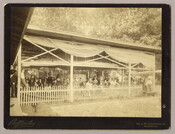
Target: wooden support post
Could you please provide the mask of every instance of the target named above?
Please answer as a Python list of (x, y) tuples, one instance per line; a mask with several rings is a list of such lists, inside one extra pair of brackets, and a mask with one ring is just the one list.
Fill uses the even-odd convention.
[(88, 74), (87, 78), (89, 79), (90, 75), (89, 77), (89, 71), (88, 69)]
[(152, 79), (153, 83), (153, 88), (151, 89), (155, 91), (155, 62), (156, 58), (155, 57), (155, 53), (154, 55), (153, 68), (153, 81)]
[(18, 75), (17, 88), (17, 98), (20, 103), (20, 94), (21, 80), (21, 45), (22, 45), (21, 43), (19, 48), (18, 55), (18, 67), (16, 68), (18, 68), (17, 72), (18, 70)]
[(71, 56), (71, 60), (70, 73), (70, 91), (71, 89), (70, 94), (70, 101), (73, 102), (74, 100), (74, 98), (73, 93), (74, 95), (73, 88), (73, 62), (74, 58), (72, 54)]
[(123, 87), (124, 79), (124, 70), (122, 68), (122, 85)]
[(128, 88), (129, 98), (131, 95), (131, 63), (129, 63), (129, 69), (128, 82)]

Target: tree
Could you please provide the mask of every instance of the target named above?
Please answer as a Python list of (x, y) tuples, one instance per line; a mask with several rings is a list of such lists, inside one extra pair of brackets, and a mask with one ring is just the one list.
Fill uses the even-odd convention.
[(149, 45), (159, 47), (161, 46), (161, 9), (157, 8), (59, 8), (61, 7), (55, 8), (39, 8), (35, 8), (35, 9), (30, 22), (30, 25), (34, 25), (43, 28), (47, 28), (62, 31), (74, 32), (79, 34), (86, 35), (99, 38), (116, 40), (121, 41), (132, 43), (136, 43), (142, 45)]

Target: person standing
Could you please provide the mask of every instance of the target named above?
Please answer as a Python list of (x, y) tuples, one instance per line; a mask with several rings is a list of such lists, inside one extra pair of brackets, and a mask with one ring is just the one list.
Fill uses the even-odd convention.
[(28, 87), (28, 86), (25, 80), (25, 76), (24, 71), (26, 70), (22, 69), (21, 76), (21, 80), (23, 84), (27, 89)]
[(10, 96), (13, 97), (17, 97), (17, 73), (15, 69), (14, 70), (12, 66), (10, 72), (11, 73), (10, 76)]

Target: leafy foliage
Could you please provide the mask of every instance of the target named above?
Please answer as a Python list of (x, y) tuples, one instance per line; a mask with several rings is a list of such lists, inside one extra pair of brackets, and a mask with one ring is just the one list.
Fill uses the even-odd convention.
[(74, 32), (82, 35), (86, 35), (99, 38), (105, 39), (109, 39), (145, 45), (149, 45), (159, 47), (161, 46), (161, 9), (157, 8), (52, 8), (43, 8), (35, 8), (33, 15), (31, 19), (30, 24), (31, 25), (37, 26), (41, 28), (47, 28), (62, 31)]

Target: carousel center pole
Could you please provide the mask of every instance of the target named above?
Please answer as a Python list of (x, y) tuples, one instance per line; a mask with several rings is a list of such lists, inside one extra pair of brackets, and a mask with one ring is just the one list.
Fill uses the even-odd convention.
[(18, 65), (17, 70), (18, 68), (17, 72), (18, 70), (18, 74), (17, 87), (17, 98), (20, 104), (20, 94), (21, 80), (21, 45), (22, 45), (21, 43), (18, 51)]
[(70, 73), (70, 101), (73, 102), (74, 100), (74, 96), (73, 93), (74, 95), (73, 88), (73, 62), (74, 58), (72, 54), (71, 56), (71, 60)]

